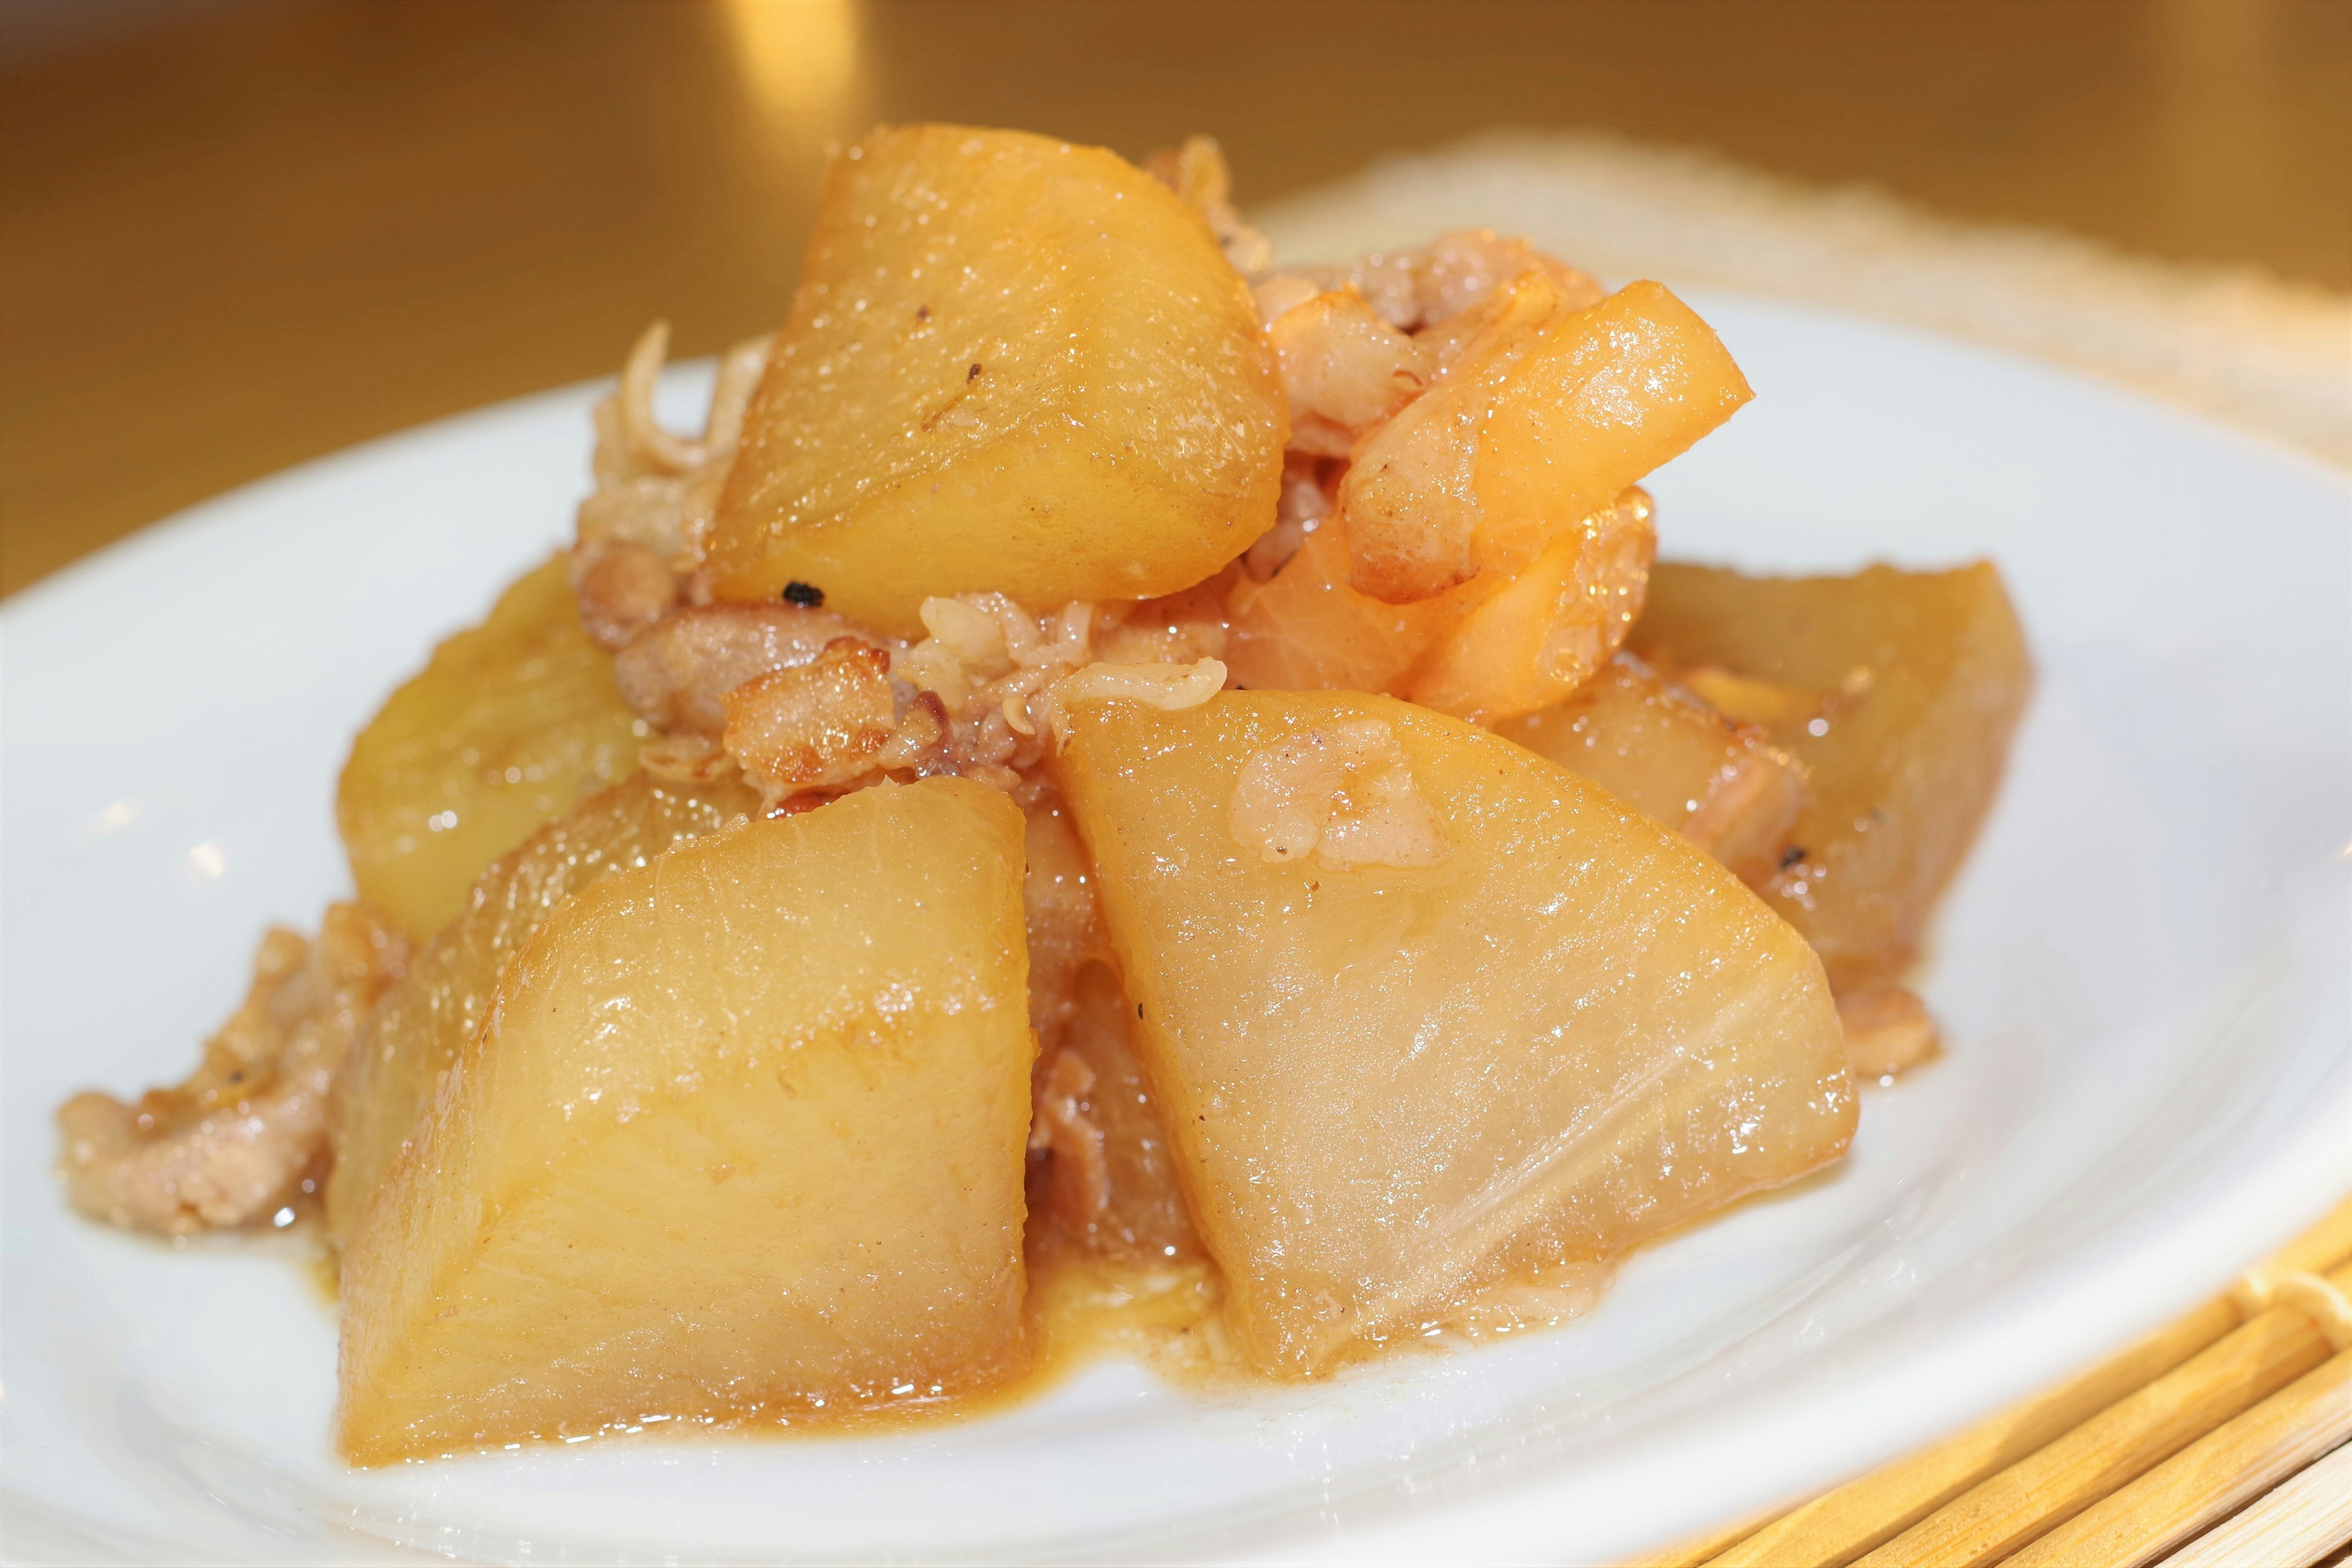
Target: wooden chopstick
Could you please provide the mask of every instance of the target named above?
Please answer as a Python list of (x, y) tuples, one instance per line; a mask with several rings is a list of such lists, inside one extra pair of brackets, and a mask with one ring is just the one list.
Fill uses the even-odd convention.
[(2165, 1559), (2158, 1568), (2245, 1568), (2249, 1564), (2264, 1564), (2273, 1568), (2306, 1568), (2352, 1540), (2352, 1445), (2346, 1445), (2271, 1491), (2239, 1514)]
[(1750, 1516), (1741, 1522), (1685, 1540), (1669, 1547), (1620, 1565), (1620, 1568), (1702, 1568), (1727, 1548), (1747, 1539), (1776, 1516), (1770, 1512), (1759, 1516)]
[[(2330, 1359), (2333, 1349), (2318, 1324), (2302, 1309), (2284, 1305), (2263, 1310), (2213, 1345), (2044, 1447), (1978, 1485), (1860, 1561), (1865, 1568), (1976, 1568), (2001, 1561)], [(2352, 1283), (2352, 1265), (2328, 1278), (2339, 1289)]]
[(2089, 1563), (2107, 1568), (2138, 1568), (2216, 1522), (2352, 1437), (2352, 1350), (2336, 1355), (2276, 1394), (2216, 1429), (2138, 1479), (2109, 1495), (2010, 1559), (2010, 1568), (2068, 1568)]
[[(2232, 1293), (2210, 1300), (2082, 1374), (1935, 1446), (1838, 1488), (1760, 1527), (1719, 1531), (1643, 1561), (1643, 1568), (1843, 1568), (1897, 1537), (1937, 1510), (2207, 1349), (2248, 1321), (2242, 1300)], [(2348, 1198), (2315, 1226), (2260, 1266), (2263, 1274), (2318, 1273), (2352, 1258), (2352, 1198)]]
[(1952, 1438), (1815, 1499), (1704, 1563), (1707, 1568), (1845, 1568), (1991, 1475), (1996, 1475), (2216, 1342), (2243, 1322), (2243, 1313), (2228, 1299), (2219, 1297), (2065, 1384), (1964, 1431)]

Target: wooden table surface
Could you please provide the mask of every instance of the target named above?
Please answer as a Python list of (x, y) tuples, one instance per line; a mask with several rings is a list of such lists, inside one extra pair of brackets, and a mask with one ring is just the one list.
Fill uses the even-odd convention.
[(644, 321), (670, 318), (681, 353), (700, 353), (778, 321), (793, 282), (825, 142), (882, 120), (931, 118), (1025, 126), (1139, 153), (1199, 128), (1224, 140), (1246, 202), (1348, 172), (1384, 150), (1426, 146), (1491, 125), (1608, 127), (1818, 180), (1869, 180), (1958, 216), (2058, 225), (2161, 256), (2249, 262), (2337, 289), (2352, 285), (2352, 14), (2342, 0), (249, 0), (179, 11), (74, 50), (0, 62), (0, 590), (12, 590), (176, 508), (301, 459), (446, 413), (612, 370)]

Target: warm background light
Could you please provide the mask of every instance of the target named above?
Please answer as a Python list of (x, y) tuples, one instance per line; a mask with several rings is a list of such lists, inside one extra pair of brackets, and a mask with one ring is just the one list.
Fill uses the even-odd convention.
[(859, 6), (852, 0), (726, 0), (725, 10), (744, 89), (775, 138), (819, 138), (855, 117), (862, 83), (859, 72)]
[(1224, 140), (1247, 202), (1349, 172), (1387, 148), (1426, 146), (1492, 125), (1607, 127), (1641, 139), (1706, 146), (1800, 179), (1872, 181), (1960, 217), (2058, 226), (2161, 256), (2256, 262), (2307, 280), (2352, 287), (2352, 6), (2336, 0), (7, 0), (0, 7), (0, 588), (13, 588), (174, 509), (303, 458), (446, 413), (612, 370), (646, 320), (671, 319), (680, 353), (705, 353), (780, 320), (795, 277), (824, 146), (887, 118), (1017, 124), (1141, 153), (1200, 129)]

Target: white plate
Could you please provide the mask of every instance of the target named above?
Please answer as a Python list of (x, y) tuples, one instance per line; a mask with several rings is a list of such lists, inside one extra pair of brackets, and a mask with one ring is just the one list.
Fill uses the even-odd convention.
[[(1203, 1400), (1108, 1363), (1039, 1402), (981, 1423), (877, 1439), (687, 1445), (635, 1439), (357, 1474), (328, 1457), (334, 1321), (300, 1271), (263, 1247), (153, 1246), (69, 1218), (49, 1177), (51, 1107), (73, 1089), (176, 1079), (234, 997), (263, 921), (307, 922), (348, 884), (331, 826), (331, 788), (349, 734), (436, 637), (478, 616), (501, 581), (562, 537), (585, 470), (589, 390), (565, 391), (448, 421), (259, 483), (137, 537), (5, 605), (1, 1025), (5, 1025), (5, 1549), (24, 1561), (345, 1561), (425, 1552), (527, 1562), (1204, 1558), (1594, 1561), (1835, 1481), (2057, 1376), (2195, 1300), (2352, 1189), (2352, 535), (2345, 485), (2306, 463), (2077, 380), (1923, 335), (1727, 297), (1702, 300), (1760, 392), (1757, 404), (1656, 482), (1668, 552), (1774, 568), (1998, 559), (2028, 624), (2042, 678), (1993, 821), (1946, 910), (1927, 990), (1952, 1042), (1948, 1059), (1866, 1100), (1854, 1155), (1840, 1169), (1641, 1252), (1591, 1320), (1519, 1342), (1382, 1364), (1312, 1390)], [(686, 418), (698, 382), (688, 372), (667, 389)]]

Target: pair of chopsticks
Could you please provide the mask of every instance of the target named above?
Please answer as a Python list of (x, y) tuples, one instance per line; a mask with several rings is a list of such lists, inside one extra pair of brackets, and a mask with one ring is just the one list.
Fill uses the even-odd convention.
[(2303, 1568), (2352, 1538), (2352, 1198), (2221, 1296), (2062, 1385), (1778, 1517), (1748, 1523), (1642, 1560), (1634, 1568)]

